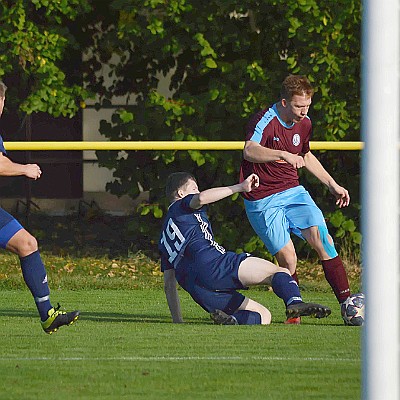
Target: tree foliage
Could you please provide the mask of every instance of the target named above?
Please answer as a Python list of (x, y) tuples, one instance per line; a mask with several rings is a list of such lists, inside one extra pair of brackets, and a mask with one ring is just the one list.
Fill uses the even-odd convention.
[[(74, 82), (74, 77), (66, 74), (66, 64), (70, 63), (69, 53), (77, 44), (73, 34), (67, 26), (79, 15), (88, 11), (89, 7), (87, 0), (21, 0), (9, 1), (1, 0), (0, 5), (0, 78), (13, 83), (9, 85), (8, 102), (14, 104), (21, 102), (19, 106), (20, 110), (27, 114), (34, 112), (45, 112), (55, 116), (73, 116), (78, 110), (80, 106), (80, 101), (88, 97), (88, 93), (83, 87), (82, 79), (77, 78)], [(74, 69), (69, 65), (68, 71)], [(76, 69), (81, 70), (77, 64)]]
[[(116, 0), (110, 3), (110, 10), (118, 19), (96, 31), (98, 39), (94, 43), (93, 57), (87, 60), (92, 79), (107, 64), (113, 82), (107, 86), (103, 78), (91, 80), (92, 86), (99, 95), (99, 104), (109, 104), (113, 96), (125, 96), (126, 101), (114, 114), (111, 122), (102, 121), (101, 132), (112, 140), (243, 140), (244, 127), (251, 114), (277, 100), (281, 81), (289, 72), (307, 75), (317, 89), (310, 118), (314, 121), (314, 140), (359, 140), (359, 102), (360, 1), (344, 0), (321, 2), (314, 0), (260, 1), (212, 0), (204, 3), (191, 0)], [(101, 164), (114, 169), (115, 180), (107, 185), (109, 191), (118, 194), (128, 193), (135, 198), (141, 188), (150, 191), (150, 204), (141, 207), (142, 218), (135, 228), (152, 236), (152, 222), (164, 214), (163, 187), (167, 174), (179, 170), (188, 170), (196, 175), (202, 188), (237, 182), (241, 156), (240, 152), (197, 151), (141, 152), (129, 152), (125, 158), (118, 158), (116, 152), (98, 153)], [(328, 212), (338, 237), (350, 236), (355, 243), (361, 241), (354, 222), (358, 215), (358, 159), (356, 153), (320, 153), (321, 161), (341, 184), (349, 188), (355, 201), (345, 214), (334, 209), (334, 201), (327, 192), (310, 177), (302, 174), (302, 178), (322, 208)], [(212, 218), (218, 222), (218, 236), (227, 247), (238, 248), (242, 242), (244, 250), (263, 253), (263, 245), (246, 223), (242, 203), (237, 195), (231, 201), (227, 200), (211, 207)], [(169, 81), (167, 90), (161, 88), (162, 79)]]
[[(0, 77), (18, 77), (8, 96), (22, 99), (21, 109), (26, 113), (41, 111), (57, 116), (72, 116), (77, 112), (80, 102), (91, 93), (97, 94), (97, 108), (109, 106), (117, 100), (120, 104), (110, 121), (101, 121), (100, 132), (112, 140), (243, 140), (245, 124), (252, 113), (277, 101), (281, 82), (288, 73), (306, 74), (317, 89), (310, 114), (314, 125), (314, 140), (358, 140), (360, 107), (359, 78), (360, 42), (360, 0), (321, 1), (313, 0), (212, 0), (205, 2), (190, 0), (25, 0), (8, 1), (2, 0), (0, 4)], [(135, 198), (142, 189), (150, 191), (150, 203), (142, 206), (132, 228), (151, 241), (157, 238), (160, 220), (166, 209), (163, 194), (165, 179), (172, 171), (185, 170), (195, 173), (201, 188), (234, 183), (238, 180), (238, 171), (242, 155), (236, 151), (128, 151), (123, 157), (117, 152), (101, 152), (97, 154), (102, 165), (114, 170), (114, 179), (106, 188), (117, 195), (128, 194)], [(360, 243), (360, 236), (357, 230), (358, 207), (359, 159), (355, 152), (322, 152), (317, 155), (338, 182), (349, 189), (353, 200), (352, 206), (343, 211), (335, 210), (333, 198), (311, 175), (301, 173), (301, 179), (329, 218), (337, 237)], [(211, 206), (210, 214), (218, 226), (218, 237), (225, 246), (266, 255), (264, 247), (247, 222), (240, 195)], [(71, 54), (84, 54), (84, 62), (72, 62)]]

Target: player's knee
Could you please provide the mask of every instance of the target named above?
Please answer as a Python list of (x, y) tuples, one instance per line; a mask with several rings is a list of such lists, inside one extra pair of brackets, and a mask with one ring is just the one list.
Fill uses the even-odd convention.
[(267, 309), (266, 308), (264, 312), (261, 316), (261, 324), (264, 325), (269, 325), (271, 323), (272, 317), (271, 312)]
[(271, 313), (268, 309), (264, 308), (264, 309), (261, 313), (260, 311), (261, 319), (261, 324), (265, 325), (269, 325), (271, 323), (272, 317)]
[(257, 304), (256, 309), (252, 310), (260, 314), (261, 318), (261, 324), (263, 325), (267, 325), (271, 323), (272, 317), (271, 312), (265, 307), (260, 304)]
[(16, 248), (17, 252), (20, 257), (24, 257), (38, 250), (38, 244), (36, 238), (32, 236), (32, 235), (28, 233), (28, 234), (21, 238), (18, 243)]

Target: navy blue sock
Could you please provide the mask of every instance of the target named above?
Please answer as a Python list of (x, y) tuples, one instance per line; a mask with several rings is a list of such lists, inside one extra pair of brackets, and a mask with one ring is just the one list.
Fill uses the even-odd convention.
[(245, 310), (240, 310), (231, 315), (234, 316), (238, 322), (239, 325), (256, 325), (261, 324), (261, 315), (258, 313), (253, 311)]
[(272, 280), (272, 286), (274, 293), (284, 301), (285, 305), (293, 304), (297, 303), (302, 302), (300, 291), (296, 281), (289, 274), (282, 272), (276, 272)]
[(45, 268), (40, 256), (39, 251), (35, 251), (35, 252), (25, 257), (20, 257), (20, 261), (23, 277), (25, 282), (33, 296), (42, 321), (45, 321), (48, 317), (48, 312), (52, 307), (49, 298), (50, 292), (47, 281), (47, 276)]

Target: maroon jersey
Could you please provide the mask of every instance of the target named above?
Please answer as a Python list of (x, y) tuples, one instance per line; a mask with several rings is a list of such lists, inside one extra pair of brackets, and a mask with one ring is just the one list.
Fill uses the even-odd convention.
[[(300, 122), (289, 125), (281, 120), (277, 112), (276, 105), (257, 113), (251, 118), (247, 127), (246, 136), (245, 141), (254, 141), (267, 148), (278, 150), (283, 150), (295, 154), (306, 154), (310, 150), (309, 145), (312, 129), (311, 120), (307, 117)], [(257, 200), (299, 185), (298, 173), (296, 168), (283, 160), (261, 163), (253, 163), (243, 159), (240, 170), (240, 183), (253, 172), (260, 177), (260, 186), (247, 193), (242, 193), (243, 197), (248, 200)]]

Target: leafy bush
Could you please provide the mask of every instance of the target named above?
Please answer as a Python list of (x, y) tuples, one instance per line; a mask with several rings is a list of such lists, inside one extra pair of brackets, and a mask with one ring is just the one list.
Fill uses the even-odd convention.
[[(281, 81), (289, 72), (307, 75), (317, 89), (310, 115), (314, 123), (314, 140), (358, 140), (360, 125), (360, 2), (355, 0), (338, 0), (334, 2), (319, 2), (315, 0), (263, 0), (212, 0), (205, 2), (190, 0), (117, 0), (106, 2), (101, 0), (52, 2), (41, 0), (19, 0), (12, 5), (0, 4), (0, 41), (1, 57), (0, 78), (7, 74), (16, 83), (9, 93), (10, 104), (20, 103), (25, 114), (40, 111), (56, 115), (72, 116), (77, 112), (90, 92), (97, 95), (96, 108), (109, 107), (116, 98), (123, 100), (110, 121), (102, 121), (100, 128), (102, 134), (111, 140), (175, 140), (196, 141), (219, 140), (243, 140), (244, 127), (251, 114), (277, 100)], [(194, 151), (129, 151), (122, 155), (114, 151), (98, 152), (99, 164), (114, 170), (114, 180), (107, 185), (107, 190), (118, 195), (128, 194), (134, 198), (143, 190), (150, 192), (150, 204), (143, 206), (130, 225), (132, 231), (141, 232), (144, 239), (151, 243), (157, 241), (161, 218), (167, 207), (163, 198), (164, 181), (169, 173), (180, 170), (192, 171), (199, 180), (200, 189), (237, 182), (241, 152)], [(338, 182), (350, 190), (353, 202), (347, 209), (335, 211), (331, 197), (312, 176), (301, 174), (301, 179), (332, 223), (332, 232), (337, 239), (348, 239), (357, 250), (361, 239), (358, 232), (359, 206), (359, 155), (353, 152), (321, 152), (320, 159)], [(247, 223), (239, 196), (212, 206), (211, 216), (216, 225), (217, 238), (230, 249), (250, 249), (256, 254), (267, 256), (266, 251)], [(83, 53), (85, 62), (75, 63), (70, 55)]]
[[(307, 75), (316, 87), (316, 93), (310, 114), (314, 124), (314, 140), (359, 140), (360, 95), (359, 90), (360, 27), (360, 3), (354, 0), (321, 3), (314, 0), (264, 1), (237, 1), (215, 0), (202, 3), (186, 0), (144, 2), (120, 1), (111, 3), (110, 10), (116, 12), (117, 20), (108, 22), (94, 43), (93, 57), (88, 59), (88, 68), (97, 72), (107, 63), (114, 81), (108, 88), (102, 79), (92, 81), (93, 89), (100, 94), (98, 107), (109, 104), (113, 95), (126, 96), (127, 102), (114, 113), (111, 122), (103, 121), (100, 128), (102, 134), (112, 140), (179, 140), (192, 141), (223, 140), (243, 140), (245, 123), (253, 112), (277, 100), (281, 81), (289, 72)], [(108, 190), (119, 195), (126, 193), (135, 198), (141, 189), (150, 191), (150, 204), (143, 206), (135, 222), (136, 228), (150, 230), (149, 218), (160, 219), (166, 208), (163, 198), (164, 181), (169, 173), (180, 170), (190, 171), (198, 178), (200, 189), (237, 182), (241, 155), (239, 151), (131, 151), (119, 158), (115, 152), (97, 152), (101, 165), (114, 169), (114, 180), (107, 185)], [(360, 236), (357, 230), (359, 207), (358, 193), (359, 177), (359, 156), (353, 152), (326, 152), (320, 154), (321, 160), (338, 182), (350, 190), (353, 202), (349, 208), (339, 211), (332, 209), (333, 198), (312, 177), (301, 174), (302, 183), (314, 190), (315, 200), (334, 222), (330, 227), (337, 238), (350, 237), (355, 248), (359, 246)], [(211, 206), (211, 213), (219, 240), (229, 248), (246, 249), (266, 256), (266, 251), (247, 223), (240, 197)], [(160, 90), (161, 79), (169, 81), (168, 90)]]

